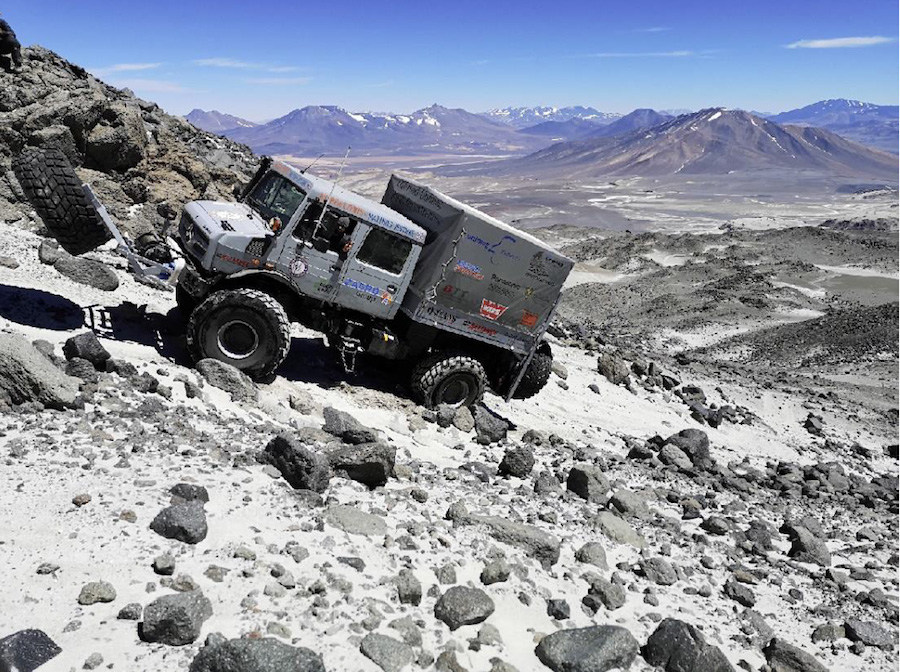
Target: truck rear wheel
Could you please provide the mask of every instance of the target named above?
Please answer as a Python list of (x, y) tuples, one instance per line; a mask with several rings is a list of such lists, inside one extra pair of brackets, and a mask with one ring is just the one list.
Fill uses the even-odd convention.
[(81, 181), (65, 154), (57, 149), (26, 148), (13, 163), (13, 170), (28, 199), (50, 232), (65, 250), (71, 254), (78, 255), (94, 249), (110, 239), (111, 235), (92, 203), (83, 190)]
[(460, 352), (437, 352), (426, 356), (414, 369), (411, 378), (411, 388), (416, 401), (429, 408), (435, 408), (444, 403), (455, 407), (470, 406), (480, 401), (484, 393), (486, 382), (486, 374), (483, 366), (477, 359)]
[(193, 359), (213, 358), (231, 364), (254, 379), (263, 379), (271, 375), (287, 356), (291, 342), (290, 321), (284, 308), (277, 300), (262, 291), (249, 289), (215, 291), (193, 310), (187, 326), (187, 344)]
[(513, 395), (514, 399), (524, 399), (529, 398), (539, 393), (549, 380), (553, 359), (552, 354), (538, 351), (534, 354), (520, 382)]

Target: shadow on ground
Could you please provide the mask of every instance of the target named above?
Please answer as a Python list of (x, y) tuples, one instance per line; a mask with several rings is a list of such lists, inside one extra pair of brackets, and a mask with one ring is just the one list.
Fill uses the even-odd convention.
[(31, 327), (59, 331), (75, 330), (84, 324), (84, 316), (82, 308), (70, 300), (58, 295), (41, 290), (4, 285), (0, 285), (0, 316), (18, 324)]

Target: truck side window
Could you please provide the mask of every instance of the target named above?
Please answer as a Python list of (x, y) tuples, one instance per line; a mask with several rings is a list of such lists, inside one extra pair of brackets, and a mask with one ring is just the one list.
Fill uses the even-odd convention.
[(399, 237), (379, 228), (373, 228), (368, 234), (357, 255), (359, 261), (382, 269), (396, 275), (401, 273), (412, 248), (412, 242)]

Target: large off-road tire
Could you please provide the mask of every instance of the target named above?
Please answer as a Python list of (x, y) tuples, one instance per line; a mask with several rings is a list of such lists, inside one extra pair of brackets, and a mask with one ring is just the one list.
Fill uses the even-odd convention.
[(81, 181), (65, 154), (57, 149), (26, 148), (13, 162), (13, 170), (28, 199), (50, 232), (66, 251), (75, 256), (97, 248), (112, 236), (83, 190)]
[(520, 382), (513, 395), (514, 399), (524, 399), (532, 397), (541, 391), (548, 381), (550, 376), (553, 359), (552, 354), (538, 351), (534, 354)]
[(230, 364), (241, 370), (253, 379), (263, 379), (271, 375), (287, 356), (291, 342), (290, 321), (284, 308), (276, 299), (261, 291), (251, 289), (220, 290), (211, 294), (192, 311), (187, 327), (187, 343), (190, 353), (195, 360), (213, 358)]
[(426, 356), (414, 367), (411, 377), (411, 387), (414, 399), (428, 408), (435, 408), (442, 404), (458, 407), (473, 405), (482, 399), (486, 384), (486, 376), (484, 366), (474, 357), (458, 351), (432, 353)]

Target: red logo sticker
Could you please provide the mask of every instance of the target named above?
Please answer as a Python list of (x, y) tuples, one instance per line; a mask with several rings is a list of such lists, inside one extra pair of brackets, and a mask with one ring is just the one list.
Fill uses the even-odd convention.
[(524, 310), (520, 323), (524, 326), (531, 328), (536, 327), (538, 320), (538, 315), (529, 311)]
[(491, 301), (487, 299), (483, 299), (480, 311), (481, 316), (491, 320), (496, 320), (503, 315), (503, 314), (507, 309), (507, 307)]

